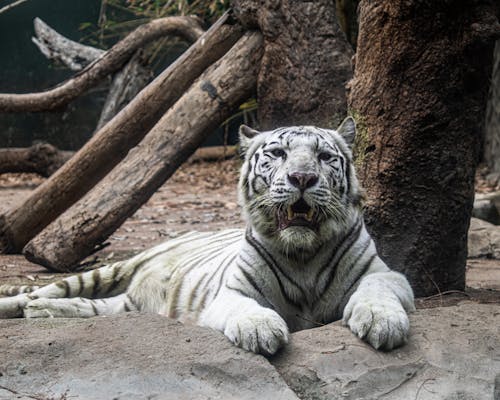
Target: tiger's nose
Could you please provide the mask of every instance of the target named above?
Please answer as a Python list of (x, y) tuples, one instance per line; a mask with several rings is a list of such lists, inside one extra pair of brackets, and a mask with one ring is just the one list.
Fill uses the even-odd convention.
[(288, 175), (288, 179), (291, 184), (299, 189), (304, 190), (313, 186), (317, 183), (319, 179), (318, 175), (311, 173), (294, 172), (289, 174)]

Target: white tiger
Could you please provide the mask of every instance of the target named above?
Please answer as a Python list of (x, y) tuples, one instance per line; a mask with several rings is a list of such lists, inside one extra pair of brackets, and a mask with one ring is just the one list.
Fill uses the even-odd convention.
[(356, 334), (376, 348), (391, 349), (407, 341), (409, 322), (406, 312), (414, 309), (413, 292), (404, 276), (390, 270), (378, 256), (373, 242), (366, 230), (362, 219), (361, 192), (352, 163), (351, 147), (355, 133), (354, 121), (348, 117), (336, 131), (305, 126), (282, 128), (261, 133), (244, 126), (240, 127), (241, 147), (245, 157), (239, 183), (239, 193), (247, 224), (246, 230), (235, 229), (206, 233), (193, 232), (159, 245), (128, 260), (69, 277), (43, 287), (3, 288), (3, 294), (14, 295), (0, 299), (0, 317), (88, 317), (136, 310), (156, 313), (221, 331), (236, 345), (250, 351), (271, 355), (288, 342), (289, 332), (308, 328), (340, 319)]

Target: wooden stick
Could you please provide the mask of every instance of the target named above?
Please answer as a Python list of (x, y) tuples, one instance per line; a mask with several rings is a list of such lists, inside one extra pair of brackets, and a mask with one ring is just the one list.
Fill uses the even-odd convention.
[(0, 252), (20, 252), (25, 244), (58, 216), (79, 199), (107, 174), (128, 153), (129, 149), (137, 144), (167, 110), (183, 93), (199, 75), (202, 71), (225, 54), (242, 35), (243, 28), (237, 24), (226, 14), (168, 68), (164, 71), (109, 122), (59, 170), (33, 192), (20, 207), (12, 210), (0, 217)]
[(189, 157), (213, 129), (230, 116), (231, 112), (253, 93), (262, 52), (262, 35), (257, 32), (248, 32), (239, 41), (224, 57), (208, 69), (161, 119), (138, 146), (116, 168), (82, 199), (50, 225), (25, 247), (24, 254), (31, 261), (41, 264), (50, 269), (65, 271), (74, 269), (77, 262), (93, 252), (94, 248), (103, 241), (143, 204), (175, 171), (181, 163)]

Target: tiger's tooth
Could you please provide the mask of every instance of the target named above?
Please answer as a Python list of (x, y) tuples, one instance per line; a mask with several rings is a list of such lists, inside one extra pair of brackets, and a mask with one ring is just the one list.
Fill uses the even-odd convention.
[(287, 212), (288, 216), (288, 220), (292, 220), (294, 216), (294, 212), (292, 210), (291, 204), (289, 207), (288, 205)]
[(307, 213), (306, 215), (306, 219), (309, 221), (311, 221), (313, 217), (314, 211), (312, 207)]

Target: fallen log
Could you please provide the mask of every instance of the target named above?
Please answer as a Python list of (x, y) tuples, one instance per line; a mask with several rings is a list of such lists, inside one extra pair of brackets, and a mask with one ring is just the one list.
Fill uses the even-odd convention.
[(123, 161), (81, 200), (63, 214), (36, 237), (26, 245), (23, 252), (28, 260), (38, 263), (50, 269), (62, 271), (72, 270), (80, 260), (92, 253), (97, 245), (101, 243), (144, 203), (173, 174), (180, 164), (190, 156), (212, 130), (230, 116), (231, 112), (254, 92), (259, 65), (262, 53), (262, 35), (257, 32), (247, 32), (226, 55), (207, 70), (160, 120), (137, 147), (133, 149)]
[(229, 15), (225, 14), (183, 54), (135, 97), (125, 108), (101, 129), (60, 169), (38, 188), (16, 209), (11, 210), (0, 217), (0, 252), (7, 253), (20, 252), (25, 244), (58, 216), (79, 199), (107, 174), (126, 155), (130, 148), (136, 145), (200, 74), (206, 68), (226, 53), (241, 36), (243, 32), (241, 25), (235, 23)]
[(15, 173), (36, 173), (42, 176), (47, 177), (51, 175), (67, 161), (74, 153), (67, 151), (62, 151), (47, 143), (39, 143), (27, 148), (8, 148), (0, 149), (0, 173), (14, 172)]
[(191, 41), (195, 41), (203, 31), (195, 17), (167, 17), (152, 21), (139, 27), (105, 53), (99, 58), (70, 79), (52, 89), (43, 92), (22, 94), (8, 94), (0, 93), (0, 112), (32, 112), (47, 111), (57, 109), (68, 103), (98, 83), (111, 73), (120, 70), (136, 51), (152, 41), (168, 34), (178, 34), (184, 36)]

